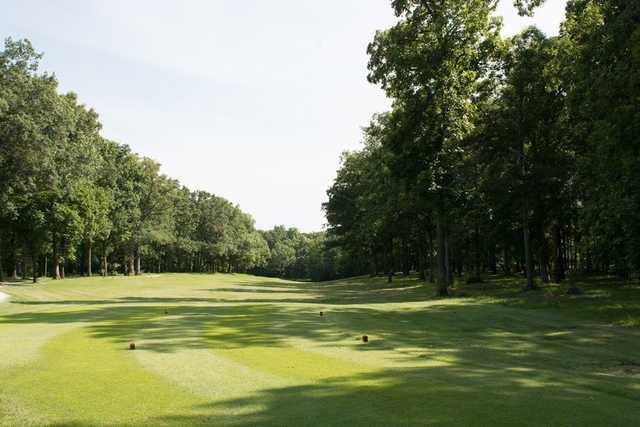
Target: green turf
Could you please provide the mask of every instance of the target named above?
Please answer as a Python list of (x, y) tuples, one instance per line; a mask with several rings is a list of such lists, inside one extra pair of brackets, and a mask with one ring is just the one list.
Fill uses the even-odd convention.
[[(364, 278), (320, 284), (300, 283), (238, 275), (165, 275), (159, 276), (75, 279), (34, 285), (17, 283), (0, 289), (13, 298), (0, 306), (0, 425), (366, 425), (503, 425), (614, 426), (637, 425), (640, 412), (640, 285), (606, 278), (575, 279), (586, 292), (577, 298), (564, 296), (565, 287), (550, 286), (536, 293), (520, 293), (518, 279), (495, 278), (482, 284), (457, 286), (453, 299), (435, 299), (433, 287), (408, 277), (387, 285), (385, 280)], [(367, 345), (359, 340), (364, 333), (371, 338)], [(137, 350), (128, 351), (129, 342), (136, 342)]]

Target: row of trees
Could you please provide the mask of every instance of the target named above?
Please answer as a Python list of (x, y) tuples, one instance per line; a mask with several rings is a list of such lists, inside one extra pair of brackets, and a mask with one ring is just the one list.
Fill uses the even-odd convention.
[[(369, 81), (381, 86), (393, 101), (391, 111), (376, 115), (364, 132), (364, 149), (344, 154), (338, 176), (328, 192), (329, 200), (324, 206), (329, 224), (329, 239), (340, 246), (357, 271), (388, 272), (417, 269), (424, 277), (437, 282), (439, 294), (446, 296), (455, 274), (466, 273), (469, 280), (479, 280), (484, 271), (524, 272), (527, 290), (535, 288), (535, 275), (544, 281), (562, 282), (568, 271), (611, 271), (624, 276), (640, 272), (640, 13), (640, 3), (623, 0), (568, 0), (566, 18), (558, 37), (549, 38), (533, 27), (510, 39), (500, 38), (501, 21), (494, 16), (496, 0), (393, 0), (392, 5), (399, 20), (392, 28), (377, 33), (369, 48)], [(522, 13), (531, 13), (543, 0), (515, 1)]]
[(7, 276), (19, 277), (51, 275), (58, 280), (69, 274), (91, 275), (97, 270), (101, 274), (139, 274), (143, 271), (166, 272), (251, 272), (282, 277), (324, 279), (336, 276), (335, 263), (326, 257), (338, 257), (336, 250), (325, 251), (324, 233), (304, 234), (294, 229), (280, 227), (264, 232), (254, 229), (254, 219), (226, 200), (203, 191), (192, 191), (160, 173), (158, 162), (134, 154), (128, 147), (102, 138), (97, 114), (79, 104), (74, 94), (59, 95), (55, 76), (38, 72), (39, 56), (29, 42), (8, 39), (0, 56), (0, 282)]
[(253, 270), (254, 274), (295, 279), (309, 279), (315, 281), (323, 281), (352, 276), (360, 272), (341, 248), (332, 244), (325, 232), (309, 233), (302, 233), (294, 228), (286, 228), (282, 226), (278, 226), (271, 230), (261, 232), (270, 249), (271, 257), (264, 265)]

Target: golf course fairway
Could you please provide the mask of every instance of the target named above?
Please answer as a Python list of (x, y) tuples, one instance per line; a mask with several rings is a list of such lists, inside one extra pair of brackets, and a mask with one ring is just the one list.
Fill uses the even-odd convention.
[(454, 298), (436, 299), (433, 286), (408, 276), (387, 284), (384, 278), (362, 278), (324, 283), (303, 283), (241, 275), (205, 275), (171, 274), (133, 277), (85, 278), (10, 284), (0, 289), (11, 297), (0, 304), (0, 426), (181, 425), (281, 426), (286, 425), (405, 425), (632, 426), (640, 421), (640, 290), (637, 284), (616, 284), (604, 279), (583, 282), (584, 295), (567, 298), (558, 287), (531, 293), (521, 293), (515, 279), (494, 278), (482, 285), (457, 285)]

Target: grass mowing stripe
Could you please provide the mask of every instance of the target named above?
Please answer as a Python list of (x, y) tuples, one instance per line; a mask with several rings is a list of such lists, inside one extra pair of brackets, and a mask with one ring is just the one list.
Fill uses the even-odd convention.
[(255, 346), (221, 350), (217, 351), (223, 357), (244, 365), (253, 369), (287, 379), (295, 383), (312, 383), (338, 377), (344, 377), (360, 375), (373, 370), (362, 364), (353, 363), (333, 357), (299, 349), (287, 345), (274, 347), (259, 347)]
[(72, 324), (68, 325), (57, 325), (54, 327), (44, 324), (32, 324), (10, 325), (0, 325), (0, 369), (8, 369), (29, 364), (36, 360), (40, 357), (40, 351), (47, 342), (77, 326)]
[(77, 329), (56, 338), (44, 346), (41, 358), (26, 367), (6, 370), (0, 373), (0, 382), (7, 385), (5, 392), (17, 397), (28, 410), (46, 418), (51, 424), (76, 423), (96, 425), (105, 424), (130, 424), (140, 423), (165, 414), (179, 412), (202, 403), (194, 396), (163, 381), (157, 376), (144, 370), (137, 362), (133, 353), (117, 347), (107, 341), (90, 338), (84, 329)]
[[(263, 372), (249, 365), (232, 361), (208, 349), (186, 349), (175, 352), (160, 352), (141, 350), (136, 352), (136, 357), (142, 366), (166, 380), (211, 402), (250, 396), (260, 391), (292, 385), (290, 381), (280, 377)], [(255, 401), (256, 405), (248, 410), (259, 410), (259, 402)], [(231, 415), (237, 415), (232, 410)], [(247, 409), (239, 412), (245, 413)]]

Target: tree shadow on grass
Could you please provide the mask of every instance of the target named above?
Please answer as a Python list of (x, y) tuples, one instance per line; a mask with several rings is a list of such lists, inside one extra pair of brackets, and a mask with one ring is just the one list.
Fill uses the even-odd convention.
[(490, 370), (461, 362), (444, 367), (430, 367), (402, 369), (387, 369), (355, 376), (332, 378), (318, 383), (263, 390), (247, 397), (214, 402), (190, 409), (187, 413), (161, 417), (156, 421), (172, 425), (210, 425), (214, 423), (237, 426), (344, 425), (354, 426), (423, 425), (481, 426), (490, 425), (633, 425), (640, 413), (640, 394), (632, 389), (630, 382), (616, 382), (604, 383), (593, 378), (577, 378), (542, 369), (531, 372), (516, 365), (498, 370)]
[[(422, 349), (440, 349), (453, 348), (472, 357), (483, 358), (488, 355), (492, 364), (504, 357), (509, 358), (528, 356), (538, 364), (548, 351), (552, 354), (579, 350), (594, 361), (603, 358), (602, 350), (617, 350), (622, 354), (629, 354), (628, 341), (639, 338), (640, 334), (637, 330), (618, 330), (591, 324), (585, 325), (549, 311), (526, 310), (466, 301), (434, 303), (426, 307), (407, 308), (402, 310), (379, 310), (374, 307), (327, 306), (321, 318), (315, 306), (264, 304), (183, 304), (179, 298), (173, 306), (167, 298), (159, 306), (155, 297), (152, 304), (117, 304), (89, 307), (85, 309), (33, 311), (0, 315), (0, 324), (62, 324), (79, 323), (95, 338), (109, 340), (123, 345), (133, 340), (141, 343), (148, 351), (173, 352), (188, 348), (224, 349), (257, 346), (286, 346), (289, 339), (299, 339), (322, 345), (337, 346), (366, 334), (372, 338), (370, 345), (356, 347), (358, 351), (388, 350), (401, 352), (414, 347), (413, 358), (423, 356)], [(137, 298), (136, 302), (144, 302), (145, 298)], [(566, 362), (575, 365), (575, 359)]]
[(0, 287), (4, 286), (11, 287), (20, 287), (37, 286), (37, 284), (33, 284), (32, 279), (12, 279), (1, 282), (0, 283)]
[[(279, 426), (300, 425), (323, 426), (423, 426), (427, 425), (450, 426), (554, 426), (585, 425), (619, 426), (634, 425), (640, 415), (640, 394), (630, 381), (603, 381), (593, 376), (574, 377), (543, 368), (534, 371), (525, 369), (516, 364), (497, 370), (491, 370), (460, 360), (447, 366), (385, 369), (358, 375), (332, 377), (318, 382), (263, 389), (243, 397), (222, 399), (183, 409), (180, 413), (159, 415), (147, 420), (146, 425), (178, 425)], [(84, 426), (81, 422), (63, 425)]]
[[(613, 324), (621, 326), (640, 326), (640, 283), (636, 280), (623, 281), (611, 276), (576, 276), (561, 284), (548, 284), (543, 286), (541, 292), (531, 293), (524, 293), (520, 291), (516, 281), (510, 278), (500, 277), (492, 278), (491, 284), (494, 288), (490, 291), (473, 289), (470, 285), (464, 288), (468, 295), (482, 298), (487, 295), (503, 305), (524, 309), (541, 310), (552, 310), (563, 313), (578, 320)], [(570, 295), (566, 292), (572, 286), (576, 286), (583, 292), (579, 295)]]
[[(541, 334), (550, 329), (538, 320), (552, 318), (557, 325), (564, 325), (566, 330), (579, 323), (578, 307), (591, 317), (590, 328), (598, 316), (618, 319), (625, 315), (640, 320), (640, 291), (637, 286), (614, 287), (609, 279), (584, 282), (585, 297), (566, 297), (558, 301), (549, 301), (543, 293), (530, 294), (514, 293), (516, 288), (510, 279), (494, 278), (490, 281), (503, 290), (489, 300), (477, 291), (475, 285), (458, 285), (457, 291), (478, 297), (443, 301), (434, 299), (432, 286), (411, 278), (404, 278), (388, 285), (384, 278), (371, 279), (357, 278), (346, 281), (322, 283), (275, 283), (271, 281), (257, 282), (236, 288), (188, 289), (190, 293), (219, 291), (222, 297), (160, 297), (126, 296), (97, 300), (13, 301), (17, 306), (75, 306), (72, 311), (64, 310), (30, 311), (0, 316), (0, 323), (86, 323), (96, 337), (123, 342), (135, 339), (150, 340), (157, 351), (167, 351), (184, 346), (203, 348), (214, 342), (219, 346), (224, 337), (225, 346), (273, 345), (292, 337), (328, 342), (360, 334), (383, 335), (389, 338), (410, 336), (415, 332), (419, 334), (443, 332), (454, 339), (460, 333), (491, 329), (505, 317), (511, 323), (500, 326), (501, 330), (513, 333), (524, 333), (536, 327)], [(417, 302), (425, 307), (418, 309), (410, 305), (390, 309), (378, 304), (396, 302)], [(317, 313), (322, 310), (328, 315), (320, 319)], [(229, 332), (216, 334), (216, 329)], [(596, 324), (593, 331), (602, 330)], [(284, 289), (281, 294), (273, 289)], [(613, 298), (617, 302), (608, 304)]]

